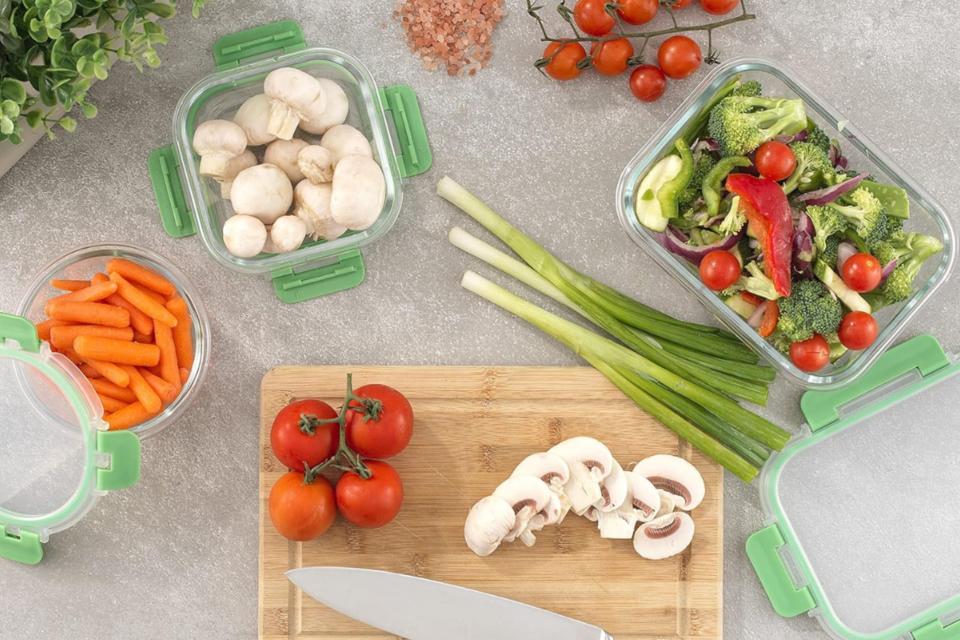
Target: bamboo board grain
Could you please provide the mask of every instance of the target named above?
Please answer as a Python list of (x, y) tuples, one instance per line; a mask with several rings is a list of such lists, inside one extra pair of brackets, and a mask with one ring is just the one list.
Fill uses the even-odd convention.
[[(525, 602), (601, 626), (618, 640), (715, 639), (722, 638), (722, 471), (634, 405), (592, 368), (570, 367), (280, 367), (265, 375), (261, 389), (259, 628), (263, 640), (381, 640), (394, 637), (347, 618), (303, 596), (283, 575), (286, 570), (302, 566), (335, 565), (385, 569), (453, 583)], [(604, 441), (624, 466), (654, 453), (675, 453), (690, 459), (704, 475), (707, 497), (693, 514), (697, 530), (693, 545), (683, 555), (655, 563), (636, 556), (629, 541), (600, 539), (593, 524), (571, 515), (562, 525), (542, 531), (534, 548), (505, 544), (491, 557), (480, 559), (467, 550), (462, 537), (463, 522), (470, 505), (494, 489), (524, 457), (574, 435), (589, 435)], [(304, 544), (287, 542), (272, 528), (266, 508), (270, 488), (284, 471), (269, 449), (269, 430), (275, 413), (291, 400), (313, 397), (340, 406), (347, 371), (353, 372), (355, 386), (376, 381), (393, 386), (409, 396), (415, 411), (415, 433), (409, 448), (391, 461), (403, 477), (405, 504), (396, 521), (379, 530), (361, 530), (340, 520), (319, 540)]]

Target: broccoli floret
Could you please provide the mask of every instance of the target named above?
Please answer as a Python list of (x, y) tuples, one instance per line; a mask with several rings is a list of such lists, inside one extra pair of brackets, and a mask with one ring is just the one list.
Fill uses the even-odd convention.
[(783, 185), (784, 192), (788, 194), (797, 189), (801, 192), (806, 192), (823, 187), (827, 177), (833, 172), (833, 168), (826, 153), (821, 148), (810, 142), (797, 142), (789, 145), (794, 154), (796, 161), (796, 169)]
[(794, 342), (809, 339), (814, 333), (825, 335), (836, 331), (842, 319), (842, 310), (840, 302), (830, 294), (829, 290), (818, 280), (800, 280), (793, 285), (790, 297), (778, 300), (780, 314), (777, 329)]
[(737, 234), (743, 227), (746, 223), (746, 218), (739, 206), (740, 196), (735, 196), (731, 201), (730, 209), (718, 227), (718, 231), (725, 236)]
[(704, 178), (716, 163), (715, 159), (708, 153), (701, 153), (695, 162), (693, 175), (685, 188), (679, 192), (677, 198), (678, 206), (681, 210), (693, 205), (696, 200), (701, 196), (701, 190)]
[(811, 121), (808, 121), (807, 136), (806, 142), (812, 144), (823, 151), (825, 155), (829, 154), (831, 140), (821, 128)]
[(784, 334), (778, 331), (776, 331), (767, 339), (777, 350), (786, 355), (789, 354), (792, 341)]
[(730, 95), (752, 97), (758, 97), (762, 95), (762, 87), (759, 81), (753, 80), (749, 80), (740, 83), (733, 89)]
[(838, 250), (841, 239), (839, 235), (833, 235), (826, 239), (824, 249), (818, 253), (821, 259), (829, 264), (834, 265), (837, 263), (838, 257)]
[(806, 213), (810, 218), (813, 224), (815, 232), (814, 237), (814, 242), (818, 251), (822, 254), (827, 250), (827, 242), (829, 238), (844, 231), (847, 226), (846, 220), (842, 214), (828, 205), (813, 205), (806, 208)]
[(876, 227), (883, 224), (883, 207), (879, 200), (869, 191), (861, 187), (856, 189), (846, 196), (842, 197), (840, 202), (832, 202), (825, 206), (841, 214), (854, 229), (859, 236), (865, 240), (870, 237), (883, 232), (882, 227), (879, 231)]
[(871, 302), (877, 306), (893, 304), (908, 299), (912, 293), (914, 281), (925, 261), (942, 250), (943, 246), (938, 239), (918, 233), (906, 233), (900, 232), (878, 248), (876, 257), (884, 266), (891, 260), (897, 260), (897, 266), (878, 290), (875, 296), (871, 296)]
[(803, 102), (799, 99), (782, 99), (742, 96), (728, 96), (711, 110), (708, 127), (711, 136), (719, 142), (725, 155), (745, 155), (779, 134), (793, 135), (804, 129), (807, 121)]
[(781, 297), (773, 282), (763, 271), (763, 270), (757, 262), (751, 262), (745, 267), (750, 276), (740, 276), (743, 283), (743, 288), (752, 293), (761, 297), (771, 300), (775, 300)]

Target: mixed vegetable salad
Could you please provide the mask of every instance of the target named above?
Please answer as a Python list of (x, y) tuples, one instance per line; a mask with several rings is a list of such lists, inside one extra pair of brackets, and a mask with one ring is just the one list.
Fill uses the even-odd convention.
[(922, 263), (943, 249), (939, 239), (903, 229), (910, 214), (906, 191), (851, 169), (838, 144), (808, 117), (802, 100), (764, 96), (759, 82), (736, 79), (724, 86), (702, 114), (675, 143), (675, 152), (659, 160), (639, 183), (635, 211), (638, 221), (656, 233), (666, 249), (698, 266), (702, 282), (803, 371), (814, 372), (837, 360), (848, 350), (863, 350), (875, 341), (879, 329), (872, 313), (882, 307), (906, 301), (912, 294)]

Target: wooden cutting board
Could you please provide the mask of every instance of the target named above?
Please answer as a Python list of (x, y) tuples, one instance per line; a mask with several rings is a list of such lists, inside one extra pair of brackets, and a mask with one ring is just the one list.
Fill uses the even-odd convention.
[[(259, 624), (261, 638), (268, 640), (380, 640), (394, 637), (347, 618), (302, 595), (283, 575), (288, 569), (316, 565), (356, 566), (406, 573), (477, 589), (555, 611), (602, 627), (618, 640), (646, 640), (676, 638), (717, 639), (722, 638), (722, 471), (644, 413), (593, 369), (564, 367), (283, 367), (270, 371), (262, 381), (261, 418)], [(697, 527), (694, 544), (682, 555), (655, 563), (636, 556), (629, 540), (601, 540), (594, 524), (571, 514), (561, 526), (545, 528), (532, 548), (506, 544), (488, 558), (478, 558), (464, 546), (462, 528), (469, 506), (495, 488), (525, 456), (576, 435), (590, 435), (605, 442), (623, 466), (655, 453), (676, 453), (690, 459), (704, 475), (707, 493), (702, 505), (692, 513)], [(347, 371), (353, 371), (355, 387), (376, 381), (398, 388), (410, 399), (415, 411), (414, 437), (408, 449), (392, 460), (404, 481), (405, 503), (396, 520), (382, 529), (363, 530), (338, 520), (324, 536), (310, 543), (289, 543), (273, 529), (266, 506), (270, 489), (284, 471), (269, 449), (269, 432), (274, 415), (290, 400), (319, 397), (337, 408), (341, 404)]]

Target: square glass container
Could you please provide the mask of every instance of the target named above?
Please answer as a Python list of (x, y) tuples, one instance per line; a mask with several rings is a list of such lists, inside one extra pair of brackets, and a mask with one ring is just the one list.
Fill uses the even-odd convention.
[[(806, 388), (829, 388), (846, 384), (860, 376), (892, 342), (918, 310), (947, 279), (955, 258), (955, 243), (953, 231), (943, 208), (922, 187), (864, 136), (859, 129), (803, 83), (796, 74), (769, 60), (741, 58), (725, 62), (707, 76), (625, 168), (618, 183), (616, 196), (618, 217), (627, 234), (650, 256), (699, 300), (712, 314), (788, 379)], [(656, 162), (673, 151), (673, 143), (725, 83), (738, 74), (745, 80), (756, 79), (762, 83), (765, 95), (803, 99), (808, 114), (830, 137), (838, 140), (852, 167), (872, 175), (877, 181), (897, 185), (907, 191), (911, 214), (904, 228), (941, 238), (944, 247), (943, 252), (925, 263), (915, 282), (916, 292), (905, 302), (881, 309), (874, 314), (880, 329), (876, 341), (866, 350), (847, 353), (836, 362), (815, 373), (802, 372), (782, 353), (770, 344), (702, 283), (695, 266), (666, 250), (660, 243), (656, 234), (639, 223), (634, 213), (637, 188), (641, 179)]]

